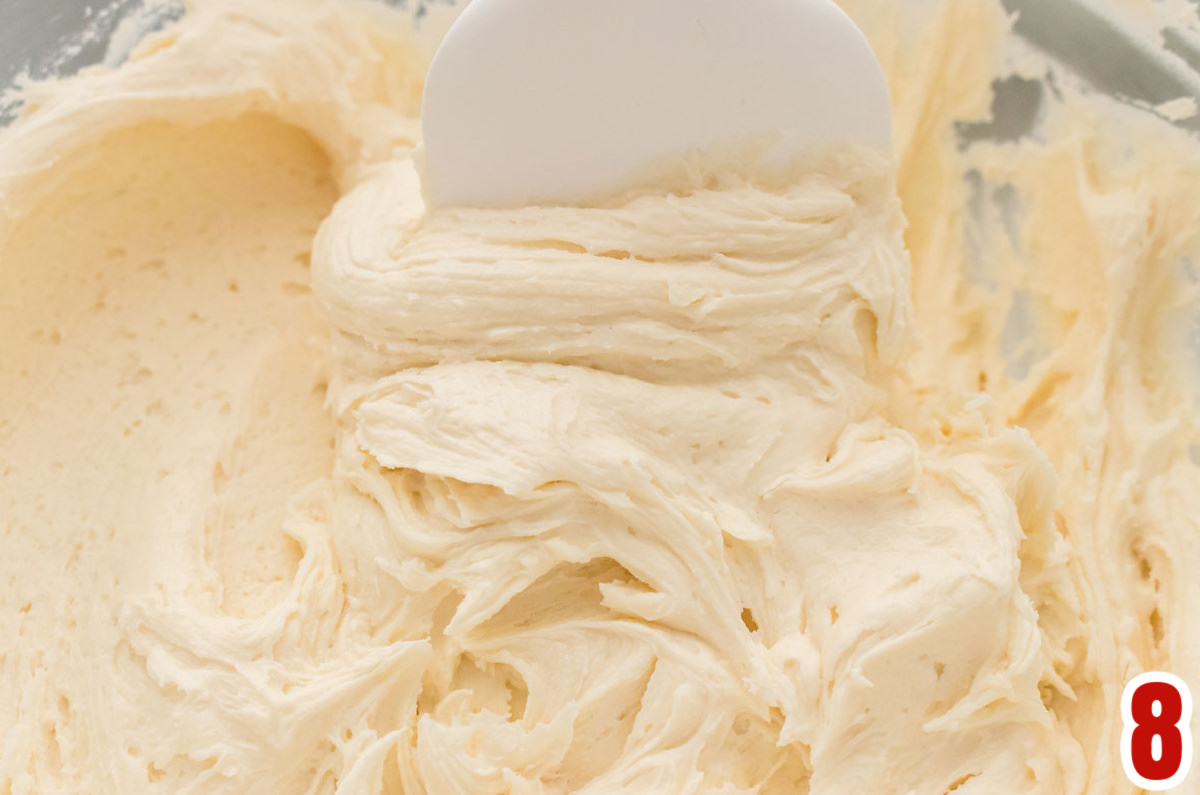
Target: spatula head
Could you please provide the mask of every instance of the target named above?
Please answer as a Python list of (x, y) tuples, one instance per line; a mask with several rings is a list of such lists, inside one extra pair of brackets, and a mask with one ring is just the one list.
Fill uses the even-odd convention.
[(429, 70), (423, 107), (426, 193), (433, 205), (507, 207), (538, 204), (576, 204), (628, 186), (653, 162), (674, 154), (710, 151), (775, 136), (777, 153), (842, 142), (891, 146), (891, 111), (885, 78), (865, 36), (831, 0), (473, 0), (449, 31)]

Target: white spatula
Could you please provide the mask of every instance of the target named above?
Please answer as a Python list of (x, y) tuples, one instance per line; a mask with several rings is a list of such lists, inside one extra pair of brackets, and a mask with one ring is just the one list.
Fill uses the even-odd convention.
[(433, 205), (507, 207), (547, 203), (576, 204), (629, 185), (653, 162), (671, 154), (709, 151), (775, 135), (777, 154), (844, 141), (888, 146), (892, 135), (889, 96), (882, 70), (863, 34), (831, 0), (473, 0), (449, 31), (433, 61), (427, 79), (423, 106), (426, 194)]

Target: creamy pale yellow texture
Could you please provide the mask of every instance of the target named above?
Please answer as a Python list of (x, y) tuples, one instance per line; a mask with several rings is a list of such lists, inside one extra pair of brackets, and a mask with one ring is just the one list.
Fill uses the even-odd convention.
[(425, 212), (413, 156), (426, 40), (409, 36), (410, 16), (345, 0), (203, 0), (120, 67), (25, 89), (29, 110), (0, 140), (0, 793), (864, 793), (1132, 793), (1116, 757), (1121, 686), (1142, 669), (1171, 669), (1200, 687), (1200, 627), (1185, 607), (1200, 603), (1200, 472), (1191, 459), (1196, 401), (1186, 366), (1200, 229), (1200, 147), (1164, 122), (1063, 87), (1032, 139), (960, 147), (955, 123), (985, 120), (1010, 41), (1004, 11), (990, 0), (845, 1), (870, 35), (893, 84), (899, 163), (853, 147), (821, 154), (786, 174), (691, 169), (678, 180), (589, 207)]

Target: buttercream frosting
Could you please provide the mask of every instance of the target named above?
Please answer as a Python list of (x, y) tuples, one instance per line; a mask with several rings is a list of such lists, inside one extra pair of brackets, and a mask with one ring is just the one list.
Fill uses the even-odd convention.
[(987, 124), (995, 77), (1047, 68), (1013, 43), (1004, 9), (992, 0), (944, 0), (918, 6), (846, 0), (888, 71), (897, 113), (896, 153), (841, 146), (771, 173), (747, 161), (687, 162), (672, 177), (578, 207), (428, 210), (421, 197), (418, 106), (425, 61), (445, 19), (345, 0), (197, 0), (181, 20), (144, 39), (126, 62), (23, 88), (24, 113), (0, 138), (0, 372), (0, 497), (6, 554), (0, 558), (0, 791), (350, 793), (1133, 793), (1117, 760), (1120, 688), (1137, 672), (1160, 667), (1197, 682), (1196, 559), (1194, 390), (1188, 372), (1200, 149), (1165, 121), (1066, 84), (1024, 140), (962, 144), (963, 123)]

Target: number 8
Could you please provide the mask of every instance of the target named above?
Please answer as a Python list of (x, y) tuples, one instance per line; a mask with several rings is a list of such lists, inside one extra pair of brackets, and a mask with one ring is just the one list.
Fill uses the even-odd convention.
[[(1172, 674), (1152, 672), (1138, 675), (1126, 686), (1122, 699), (1122, 715), (1124, 726), (1121, 741), (1121, 758), (1126, 775), (1134, 785), (1153, 792), (1163, 791), (1179, 785), (1189, 772), (1193, 751), (1190, 723), (1192, 708), (1190, 692), (1182, 680)], [(1159, 754), (1155, 758), (1155, 745)]]

